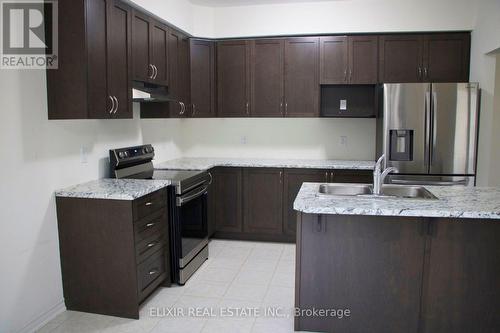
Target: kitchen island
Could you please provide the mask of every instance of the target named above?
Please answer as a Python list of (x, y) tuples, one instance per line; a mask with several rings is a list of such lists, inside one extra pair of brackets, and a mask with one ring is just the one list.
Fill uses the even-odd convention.
[(294, 329), (311, 331), (338, 332), (498, 332), (500, 324), (500, 193), (499, 188), (425, 187), (438, 199), (376, 198), (369, 196), (346, 196), (324, 195), (319, 193), (320, 183), (303, 183), (294, 203), (294, 209), (298, 211), (297, 237), (296, 306), (301, 309), (326, 309), (349, 310), (349, 316), (297, 316)]

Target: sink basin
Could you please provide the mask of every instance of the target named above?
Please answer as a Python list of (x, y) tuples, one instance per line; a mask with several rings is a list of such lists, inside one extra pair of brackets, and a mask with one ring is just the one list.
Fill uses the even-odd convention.
[(372, 186), (363, 184), (321, 184), (319, 190), (320, 194), (328, 195), (351, 196), (363, 195), (372, 194)]
[(422, 186), (391, 185), (383, 185), (381, 189), (381, 194), (376, 197), (373, 193), (373, 186), (368, 184), (321, 184), (319, 190), (319, 194), (327, 196), (361, 196), (378, 198), (382, 199), (387, 198), (400, 198), (423, 199), (438, 199), (434, 195)]
[(410, 198), (431, 199), (438, 199), (433, 194), (423, 187), (419, 186), (412, 186), (390, 185), (383, 185), (381, 189), (381, 196), (386, 196), (402, 198)]

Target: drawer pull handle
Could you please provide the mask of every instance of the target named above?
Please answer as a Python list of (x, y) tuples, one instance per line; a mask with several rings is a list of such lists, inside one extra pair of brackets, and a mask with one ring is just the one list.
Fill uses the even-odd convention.
[(148, 244), (147, 245), (148, 248), (155, 246), (157, 243), (158, 242), (152, 242)]
[(150, 202), (147, 202), (146, 201), (145, 206), (150, 206), (154, 203)]
[(151, 227), (155, 225), (155, 223), (150, 223), (146, 224), (147, 229), (148, 228)]
[(149, 275), (153, 275), (158, 273), (158, 268), (154, 268), (153, 270), (149, 271)]

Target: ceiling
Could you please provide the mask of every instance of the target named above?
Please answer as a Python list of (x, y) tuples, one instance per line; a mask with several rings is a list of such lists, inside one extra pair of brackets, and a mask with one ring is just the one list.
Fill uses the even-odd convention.
[(214, 7), (223, 7), (240, 6), (255, 5), (270, 4), (274, 4), (299, 3), (316, 2), (325, 1), (350, 1), (348, 0), (188, 0), (192, 3), (198, 5)]

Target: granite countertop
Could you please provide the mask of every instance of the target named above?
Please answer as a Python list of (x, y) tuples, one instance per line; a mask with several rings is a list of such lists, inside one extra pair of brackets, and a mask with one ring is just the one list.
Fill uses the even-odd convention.
[(318, 195), (319, 183), (304, 183), (301, 188), (294, 202), (294, 209), (305, 213), (318, 214), (389, 216), (434, 217), (467, 218), (492, 219), (500, 219), (500, 188), (462, 187), (455, 186), (451, 187), (424, 186), (436, 196), (439, 200), (406, 199), (391, 198), (385, 199), (364, 197), (330, 196)]
[(55, 196), (60, 197), (87, 198), (98, 199), (132, 200), (136, 199), (170, 185), (170, 180), (154, 180), (132, 179), (100, 179), (76, 185), (56, 191)]
[(159, 163), (155, 163), (155, 169), (162, 169), (185, 170), (207, 170), (214, 167), (265, 167), (288, 168), (300, 168), (323, 169), (339, 169), (362, 170), (374, 170), (375, 161), (359, 161), (337, 160), (292, 159), (269, 159), (247, 158), (181, 158)]

